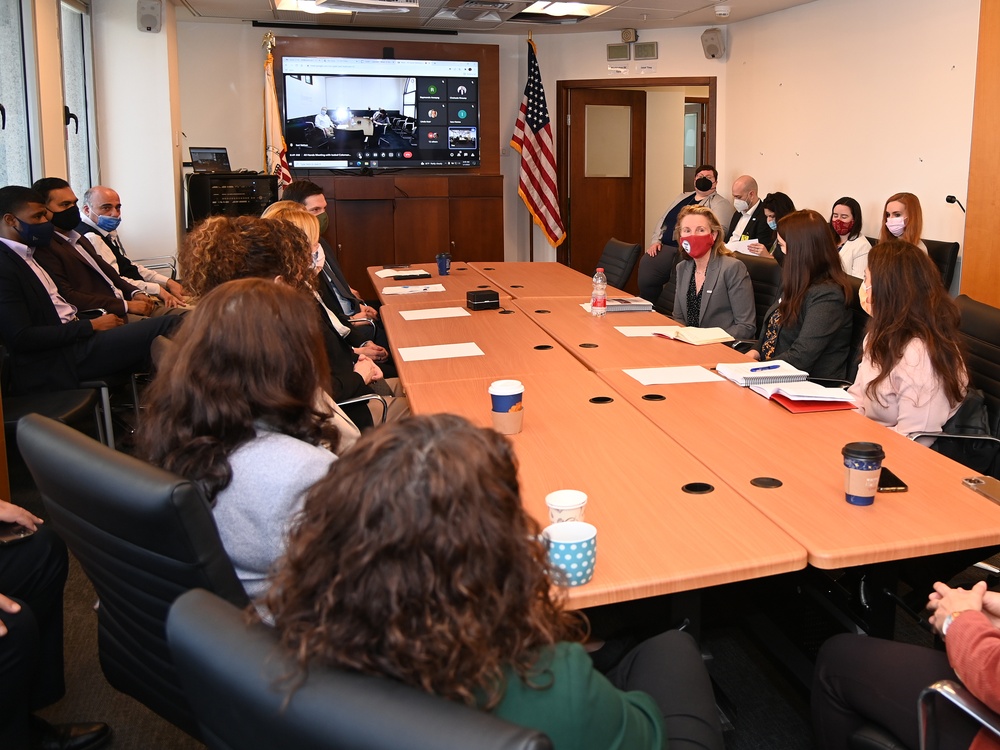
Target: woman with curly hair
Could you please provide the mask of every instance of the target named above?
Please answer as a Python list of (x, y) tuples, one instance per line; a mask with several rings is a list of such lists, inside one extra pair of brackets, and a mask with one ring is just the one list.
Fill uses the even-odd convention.
[[(862, 359), (855, 382), (849, 390), (858, 405), (858, 411), (875, 421), (904, 435), (914, 432), (937, 432), (957, 410), (965, 397), (968, 376), (958, 328), (961, 314), (941, 282), (939, 271), (927, 254), (908, 242), (893, 240), (877, 244), (870, 252), (860, 293), (861, 305), (871, 317), (864, 343)], [(921, 438), (921, 442), (932, 443), (932, 438)]]
[(619, 748), (663, 748), (668, 739), (687, 738), (689, 747), (723, 748), (710, 683), (695, 641), (686, 633), (671, 630), (640, 645), (605, 677), (595, 670), (580, 641), (586, 628), (580, 616), (564, 610), (553, 586), (538, 524), (522, 510), (513, 447), (504, 437), (451, 414), (407, 418), (369, 433), (308, 494), (265, 601), (284, 648), (294, 656), (302, 673), (317, 665), (383, 676), (547, 733), (556, 748), (579, 750)]
[[(311, 294), (315, 286), (312, 249), (305, 234), (294, 225), (279, 219), (264, 219), (248, 216), (235, 217), (217, 216), (205, 220), (193, 230), (179, 252), (178, 261), (184, 270), (186, 288), (196, 297), (206, 294), (219, 285), (234, 279), (249, 278), (262, 278), (283, 283)], [(325, 346), (330, 376), (323, 388), (338, 402), (373, 393), (369, 384), (382, 379), (382, 371), (368, 356), (356, 356), (349, 344), (324, 325), (321, 330)], [(344, 406), (344, 411), (360, 430), (373, 426), (372, 415), (365, 403)], [(311, 315), (320, 320), (321, 311), (314, 305)]]
[(254, 599), (264, 593), (271, 566), (284, 549), (285, 534), (309, 487), (324, 475), (335, 456), (337, 432), (325, 414), (313, 407), (328, 373), (318, 323), (311, 298), (289, 286), (262, 279), (247, 279), (225, 283), (203, 297), (186, 320), (146, 395), (144, 418), (139, 431), (139, 453), (152, 463), (198, 484), (211, 504), (222, 542), (249, 596)]

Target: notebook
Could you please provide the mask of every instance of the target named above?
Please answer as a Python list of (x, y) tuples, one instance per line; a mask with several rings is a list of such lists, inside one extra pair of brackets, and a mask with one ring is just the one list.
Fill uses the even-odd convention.
[(719, 363), (716, 368), (717, 372), (724, 377), (742, 386), (761, 385), (802, 381), (808, 379), (808, 373), (792, 366), (786, 362), (779, 360), (765, 362), (752, 361), (736, 363)]
[(793, 381), (763, 385), (751, 385), (750, 389), (767, 398), (773, 398), (777, 395), (793, 401), (822, 401), (848, 403), (853, 407), (854, 399), (847, 391), (841, 388), (826, 387), (809, 381)]
[(653, 332), (653, 336), (668, 338), (695, 345), (731, 342), (735, 339), (723, 329), (716, 327), (707, 328), (674, 326), (665, 328), (662, 332)]
[[(635, 312), (652, 311), (653, 308), (652, 303), (640, 297), (612, 297), (608, 296), (606, 302), (606, 312), (627, 312), (631, 311)], [(590, 302), (581, 303), (581, 307), (589, 313), (591, 310)]]

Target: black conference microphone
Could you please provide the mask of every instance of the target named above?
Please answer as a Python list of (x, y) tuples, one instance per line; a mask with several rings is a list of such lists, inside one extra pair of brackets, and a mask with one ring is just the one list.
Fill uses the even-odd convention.
[(957, 198), (957, 197), (953, 195), (949, 195), (945, 197), (947, 203), (956, 203), (962, 209), (963, 213), (966, 213), (966, 209), (962, 204)]

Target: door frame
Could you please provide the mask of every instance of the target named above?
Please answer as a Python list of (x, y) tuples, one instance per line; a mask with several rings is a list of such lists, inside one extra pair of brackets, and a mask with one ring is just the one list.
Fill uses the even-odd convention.
[[(708, 126), (706, 158), (707, 163), (715, 163), (716, 145), (717, 77), (713, 76), (697, 77), (616, 78), (600, 79), (560, 80), (556, 82), (556, 148), (559, 198), (561, 215), (568, 220), (569, 214), (568, 175), (570, 127), (567, 122), (571, 92), (577, 89), (605, 89), (622, 88), (643, 89), (657, 87), (708, 87), (708, 104), (706, 116)], [(566, 265), (572, 239), (568, 236), (566, 241), (556, 248), (556, 261)]]

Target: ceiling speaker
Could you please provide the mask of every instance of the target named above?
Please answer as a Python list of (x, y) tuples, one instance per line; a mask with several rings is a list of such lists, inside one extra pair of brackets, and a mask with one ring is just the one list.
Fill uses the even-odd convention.
[(138, 0), (137, 5), (137, 26), (140, 31), (152, 33), (159, 33), (162, 26), (162, 0)]
[(701, 40), (705, 56), (709, 59), (720, 59), (724, 57), (726, 53), (725, 40), (722, 32), (718, 27), (705, 30), (701, 36)]
[(621, 29), (621, 41), (624, 43), (632, 43), (638, 40), (637, 30), (633, 28), (629, 29)]

